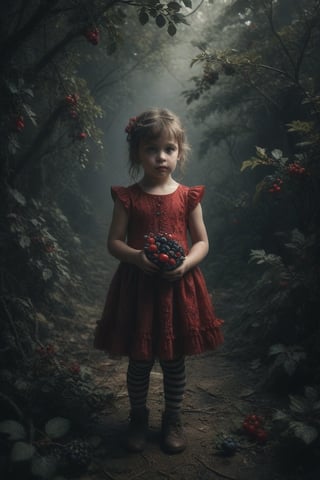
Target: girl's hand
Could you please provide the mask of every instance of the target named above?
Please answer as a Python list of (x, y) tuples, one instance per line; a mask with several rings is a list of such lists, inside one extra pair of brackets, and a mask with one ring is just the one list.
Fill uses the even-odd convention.
[(148, 260), (143, 250), (139, 252), (138, 252), (136, 260), (135, 265), (139, 268), (145, 273), (149, 275), (156, 273), (158, 273), (160, 269), (155, 264)]
[(181, 279), (189, 269), (187, 257), (186, 257), (182, 264), (180, 266), (173, 270), (165, 271), (162, 273), (162, 278), (167, 279), (165, 280), (169, 281), (173, 282)]

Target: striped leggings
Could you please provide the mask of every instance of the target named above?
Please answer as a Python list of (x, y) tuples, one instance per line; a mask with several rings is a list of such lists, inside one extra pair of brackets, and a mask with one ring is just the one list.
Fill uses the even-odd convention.
[[(186, 383), (185, 367), (184, 356), (177, 359), (168, 361), (160, 360), (159, 362), (163, 372), (163, 380), (165, 407), (166, 412), (178, 413), (180, 410), (184, 394)], [(151, 371), (154, 364), (154, 360), (146, 361), (137, 361), (129, 359), (127, 374), (127, 386), (131, 410), (138, 409), (145, 409), (146, 407), (150, 376)]]

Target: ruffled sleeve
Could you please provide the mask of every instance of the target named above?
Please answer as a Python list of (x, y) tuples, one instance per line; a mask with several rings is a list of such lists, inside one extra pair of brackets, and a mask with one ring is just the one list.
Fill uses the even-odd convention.
[(130, 195), (128, 189), (128, 188), (121, 186), (112, 186), (111, 189), (111, 195), (113, 200), (119, 199), (126, 211), (128, 211), (130, 206)]
[(201, 186), (194, 186), (189, 188), (188, 193), (188, 212), (191, 212), (201, 201), (204, 195), (205, 190), (205, 186), (199, 185)]

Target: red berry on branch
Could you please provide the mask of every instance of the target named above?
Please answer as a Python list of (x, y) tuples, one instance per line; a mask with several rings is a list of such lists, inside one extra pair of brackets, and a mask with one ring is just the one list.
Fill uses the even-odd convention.
[(78, 138), (81, 140), (85, 140), (87, 138), (87, 134), (85, 132), (81, 132), (80, 134), (79, 132)]
[(19, 116), (16, 120), (15, 122), (15, 126), (17, 131), (22, 131), (24, 129), (25, 125), (23, 116)]
[(71, 105), (76, 105), (78, 101), (79, 97), (78, 95), (74, 94), (70, 94), (66, 96), (65, 99), (66, 102)]
[(100, 33), (98, 29), (96, 28), (94, 28), (94, 29), (86, 31), (85, 34), (85, 36), (89, 43), (96, 45), (99, 43), (100, 37)]

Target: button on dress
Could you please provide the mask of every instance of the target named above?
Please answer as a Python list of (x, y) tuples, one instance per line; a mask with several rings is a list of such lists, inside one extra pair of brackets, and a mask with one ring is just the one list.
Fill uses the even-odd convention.
[[(134, 359), (142, 361), (154, 358), (170, 360), (182, 355), (193, 355), (214, 349), (224, 341), (221, 329), (222, 320), (216, 317), (213, 305), (202, 272), (198, 266), (188, 271), (180, 280), (169, 282), (157, 274), (151, 275), (147, 274), (132, 264), (120, 262), (111, 282), (101, 318), (97, 323), (94, 339), (95, 348), (106, 351), (112, 356), (129, 356)], [(179, 242), (187, 253), (189, 248), (188, 241), (188, 218), (191, 211), (198, 205), (204, 194), (204, 186), (189, 187), (179, 184), (175, 192), (164, 195), (156, 195), (145, 192), (137, 183), (128, 187), (114, 186), (110, 188), (113, 199), (119, 198), (129, 216), (127, 242), (134, 249), (143, 250), (145, 241), (144, 236), (150, 232), (172, 234), (175, 240)]]

